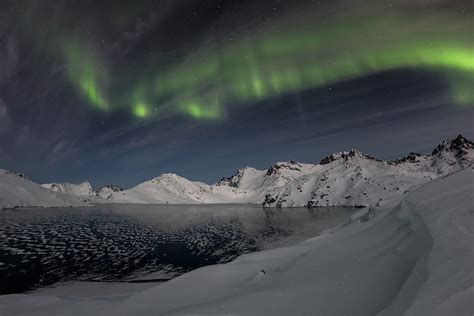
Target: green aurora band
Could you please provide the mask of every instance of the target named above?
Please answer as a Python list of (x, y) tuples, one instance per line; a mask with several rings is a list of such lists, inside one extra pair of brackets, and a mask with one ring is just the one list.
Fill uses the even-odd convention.
[(77, 44), (66, 44), (61, 45), (64, 57), (68, 66), (69, 79), (79, 90), (89, 104), (103, 111), (107, 111), (109, 107), (105, 92), (104, 86), (107, 80), (107, 73), (101, 69), (96, 57), (88, 52), (80, 50)]
[(85, 53), (73, 45), (67, 45), (64, 55), (70, 71), (70, 79), (89, 103), (99, 109), (104, 111), (127, 107), (131, 107), (131, 113), (138, 118), (157, 118), (163, 115), (180, 113), (196, 119), (217, 120), (225, 118), (225, 106), (231, 103), (245, 102), (250, 103), (293, 92), (322, 87), (374, 73), (405, 68), (423, 69), (437, 72), (445, 77), (450, 88), (454, 102), (461, 105), (472, 105), (474, 101), (474, 53), (471, 16), (460, 18), (451, 12), (428, 11), (414, 13), (400, 11), (375, 17), (362, 14), (334, 18), (329, 21), (317, 23), (308, 18), (281, 21), (261, 27), (254, 33), (225, 43), (209, 44), (193, 53), (185, 56), (181, 62), (165, 67), (156, 67), (156, 73), (143, 75), (138, 82), (131, 82), (129, 96), (117, 98), (107, 95), (105, 87), (110, 76), (104, 67), (97, 67), (98, 61), (90, 54)]

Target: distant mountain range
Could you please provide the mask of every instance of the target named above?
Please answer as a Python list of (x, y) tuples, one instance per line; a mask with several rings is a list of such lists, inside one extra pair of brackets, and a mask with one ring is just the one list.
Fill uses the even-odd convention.
[[(355, 150), (335, 153), (321, 160), (319, 164), (306, 164), (293, 161), (276, 163), (266, 170), (259, 170), (249, 167), (240, 169), (232, 176), (223, 178), (213, 185), (191, 181), (174, 174), (164, 174), (127, 190), (115, 185), (108, 185), (95, 191), (88, 181), (80, 184), (56, 183), (42, 185), (40, 192), (48, 192), (72, 205), (91, 203), (168, 203), (172, 204), (207, 203), (256, 203), (268, 207), (283, 207), (352, 206), (370, 206), (400, 196), (412, 187), (472, 165), (474, 161), (474, 143), (460, 135), (454, 139), (444, 141), (435, 148), (431, 155), (412, 153), (405, 157), (392, 161), (384, 161)], [(18, 195), (9, 198), (7, 191), (0, 191), (0, 206), (27, 205), (57, 206), (43, 202), (36, 192), (39, 186), (24, 178), (15, 175)], [(8, 186), (5, 175), (14, 176), (4, 170), (0, 175), (0, 188)], [(30, 200), (23, 198), (20, 192), (38, 197)]]

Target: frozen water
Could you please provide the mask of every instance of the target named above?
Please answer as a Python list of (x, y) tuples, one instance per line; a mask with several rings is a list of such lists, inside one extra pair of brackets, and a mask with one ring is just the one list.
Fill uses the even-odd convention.
[(85, 281), (165, 281), (185, 272), (207, 265), (228, 262), (242, 254), (296, 242), (349, 219), (352, 210), (345, 208), (322, 208), (317, 210), (299, 209), (292, 210), (270, 209), (248, 205), (119, 205), (107, 204), (93, 207), (72, 209), (19, 209), (0, 212), (0, 294), (17, 293), (62, 281), (78, 280)]

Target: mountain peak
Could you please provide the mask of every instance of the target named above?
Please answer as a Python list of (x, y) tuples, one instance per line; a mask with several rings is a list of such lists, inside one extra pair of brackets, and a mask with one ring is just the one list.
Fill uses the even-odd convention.
[(328, 164), (335, 161), (347, 161), (355, 158), (359, 158), (371, 160), (380, 161), (382, 161), (372, 156), (366, 154), (360, 151), (355, 149), (351, 149), (350, 151), (346, 151), (338, 152), (332, 154), (324, 158), (320, 161), (320, 164), (323, 165)]
[(156, 177), (149, 181), (152, 182), (158, 182), (170, 180), (180, 179), (181, 177), (173, 173), (165, 173)]
[(269, 176), (278, 172), (279, 170), (284, 169), (297, 171), (301, 171), (301, 164), (293, 160), (291, 160), (287, 162), (278, 162), (271, 166), (267, 171), (266, 175)]
[(433, 150), (432, 155), (435, 155), (439, 153), (444, 151), (455, 152), (460, 154), (465, 151), (474, 149), (474, 143), (463, 136), (462, 135), (458, 135), (455, 139), (449, 140), (445, 140), (443, 141)]
[(237, 169), (233, 175), (229, 177), (224, 177), (215, 183), (215, 185), (220, 186), (228, 186), (238, 188), (240, 184), (240, 182), (246, 171), (251, 170), (255, 171), (256, 169), (249, 167), (243, 167), (245, 168), (241, 168)]

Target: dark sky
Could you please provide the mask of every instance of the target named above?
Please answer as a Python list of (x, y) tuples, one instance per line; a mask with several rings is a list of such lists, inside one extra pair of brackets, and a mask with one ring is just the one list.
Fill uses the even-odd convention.
[(244, 166), (267, 168), (276, 161), (294, 160), (315, 163), (331, 152), (356, 148), (381, 158), (390, 159), (404, 155), (411, 151), (430, 152), (440, 140), (461, 134), (474, 139), (474, 80), (473, 1), (400, 0), (396, 1), (211, 1), (197, 0), (177, 1), (100, 1), (74, 0), (12, 1), (0, 0), (0, 168), (25, 173), (36, 182), (79, 182), (87, 179), (95, 185), (116, 184), (128, 187), (166, 172), (210, 183)]

